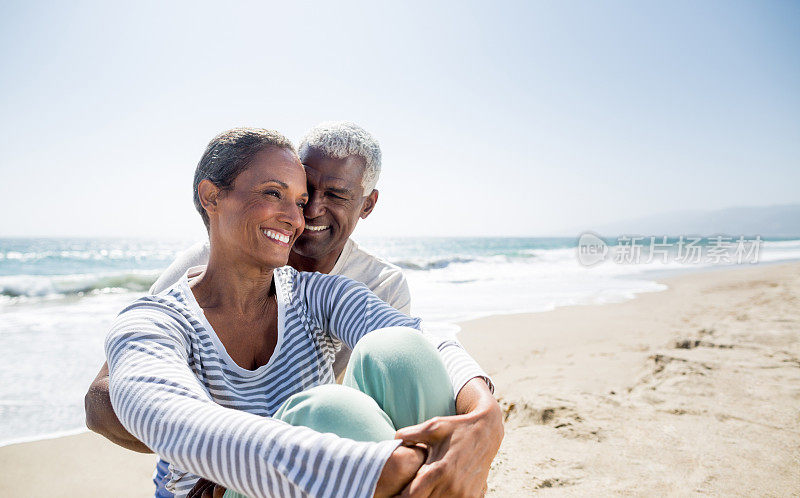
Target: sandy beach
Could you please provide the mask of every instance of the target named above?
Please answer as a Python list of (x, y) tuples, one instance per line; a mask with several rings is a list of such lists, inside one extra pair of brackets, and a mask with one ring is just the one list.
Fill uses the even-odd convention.
[(478, 356), (497, 384), (497, 393), (507, 413), (507, 434), (490, 477), (490, 496), (523, 496), (535, 493), (582, 496), (619, 494), (645, 496), (682, 496), (693, 494), (752, 496), (797, 496), (800, 486), (800, 263), (689, 274), (665, 280), (668, 291), (641, 295), (634, 300), (618, 304), (564, 308), (547, 313), (489, 318), (464, 324), (463, 343)]
[[(690, 494), (791, 496), (800, 493), (800, 262), (695, 273), (664, 279), (669, 290), (639, 295), (636, 299), (617, 304), (567, 307), (544, 313), (487, 317), (462, 324), (461, 341), (493, 377), (507, 417), (506, 437), (490, 474), (489, 496), (568, 495), (686, 495)], [(156, 457), (126, 451), (96, 435), (86, 434), (0, 447), (0, 487), (4, 496), (152, 496), (151, 474)]]

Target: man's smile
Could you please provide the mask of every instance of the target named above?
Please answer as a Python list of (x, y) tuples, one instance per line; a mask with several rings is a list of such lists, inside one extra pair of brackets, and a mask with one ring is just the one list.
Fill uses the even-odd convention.
[(330, 228), (330, 225), (314, 225), (306, 224), (305, 229), (307, 231), (314, 232), (318, 232), (326, 230)]

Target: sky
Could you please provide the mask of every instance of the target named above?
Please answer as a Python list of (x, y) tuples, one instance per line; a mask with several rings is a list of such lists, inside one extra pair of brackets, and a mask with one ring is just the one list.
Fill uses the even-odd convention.
[(56, 236), (202, 237), (205, 229), (191, 202), (191, 175), (207, 143), (215, 134), (237, 125), (277, 129), (295, 141), (321, 120), (357, 121), (379, 139), (384, 154), (378, 205), (372, 215), (358, 225), (357, 236), (528, 236), (569, 235), (601, 223), (670, 211), (799, 203), (800, 195), (800, 1), (725, 1), (415, 2), (155, 2), (5, 2), (0, 25), (0, 193), (5, 202), (0, 221), (0, 236)]

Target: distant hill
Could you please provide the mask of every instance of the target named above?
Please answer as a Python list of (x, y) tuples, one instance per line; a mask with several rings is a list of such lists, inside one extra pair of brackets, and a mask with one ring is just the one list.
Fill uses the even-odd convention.
[(800, 236), (800, 204), (762, 207), (734, 207), (717, 210), (699, 210), (671, 212), (593, 227), (592, 230), (606, 236), (622, 234), (667, 235), (695, 234), (708, 235), (720, 233), (739, 235), (782, 236)]

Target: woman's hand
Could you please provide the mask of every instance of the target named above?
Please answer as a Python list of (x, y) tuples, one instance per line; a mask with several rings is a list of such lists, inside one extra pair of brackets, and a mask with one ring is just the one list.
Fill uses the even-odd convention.
[(374, 496), (377, 498), (383, 498), (398, 495), (415, 476), (425, 461), (425, 451), (421, 448), (413, 446), (409, 447), (405, 446), (398, 446), (390, 456), (383, 468), (377, 484)]
[(427, 459), (411, 483), (403, 489), (401, 496), (428, 497), (478, 497), (483, 496), (491, 463), (499, 448), (504, 434), (502, 411), (489, 390), (484, 380), (476, 378), (466, 384), (457, 397), (457, 411), (465, 414), (446, 417), (437, 417), (417, 425), (404, 428), (396, 432), (396, 437), (408, 444), (419, 443), (427, 445), (429, 449)]

